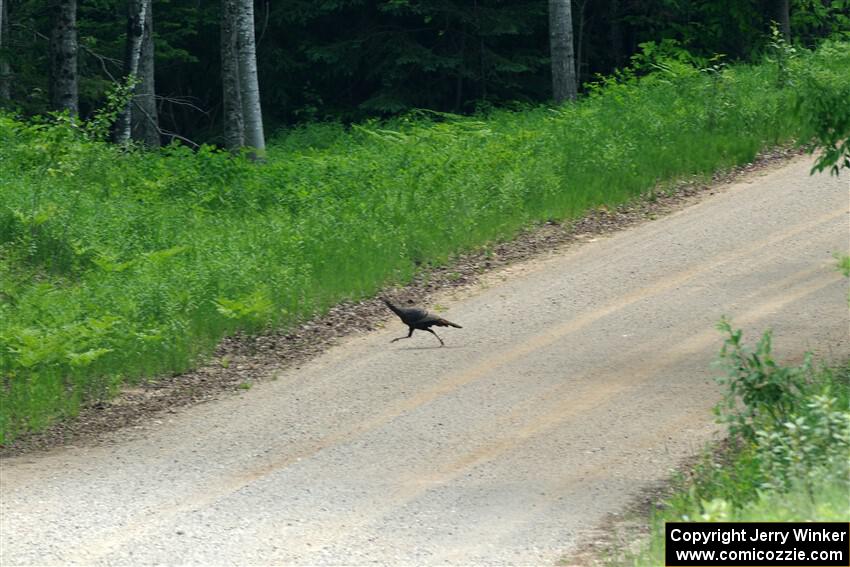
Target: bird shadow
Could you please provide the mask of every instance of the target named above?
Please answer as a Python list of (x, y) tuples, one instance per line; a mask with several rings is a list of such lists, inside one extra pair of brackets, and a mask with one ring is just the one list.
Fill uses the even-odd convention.
[(440, 350), (457, 349), (464, 348), (461, 346), (431, 346), (429, 347), (423, 346), (419, 347), (401, 347), (397, 350)]

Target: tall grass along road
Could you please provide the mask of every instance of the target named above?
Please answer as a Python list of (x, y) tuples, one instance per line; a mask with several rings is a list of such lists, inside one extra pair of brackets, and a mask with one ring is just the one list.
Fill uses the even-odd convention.
[(586, 530), (701, 447), (716, 431), (709, 408), (721, 397), (710, 367), (722, 341), (714, 326), (724, 314), (751, 336), (772, 326), (777, 352), (798, 359), (808, 348), (835, 359), (850, 354), (845, 286), (831, 256), (847, 244), (848, 195), (846, 178), (809, 175), (811, 160), (799, 159), (773, 172), (755, 176), (684, 211), (530, 265), (510, 278), (455, 302), (447, 298), (442, 316), (464, 324), (442, 348), (426, 333), (391, 345), (398, 322), (381, 331), (351, 339), (298, 370), (287, 371), (237, 397), (198, 406), (145, 429), (115, 433), (110, 445), (69, 449), (5, 460), (0, 473), (0, 561), (3, 565), (258, 564), (528, 565), (553, 563)]

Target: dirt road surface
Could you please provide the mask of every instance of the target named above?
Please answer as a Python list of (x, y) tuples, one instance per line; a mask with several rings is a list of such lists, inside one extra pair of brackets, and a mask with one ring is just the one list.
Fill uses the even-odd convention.
[(4, 565), (551, 565), (607, 514), (618, 510), (718, 433), (709, 409), (720, 396), (711, 365), (722, 341), (714, 325), (725, 314), (753, 340), (768, 326), (774, 330), (777, 357), (797, 361), (807, 349), (832, 359), (849, 356), (847, 285), (836, 271), (833, 252), (848, 250), (848, 177), (809, 176), (810, 159), (800, 158), (772, 172), (757, 174), (681, 212), (514, 269), (462, 298), (446, 298), (442, 314), (465, 328), (441, 330), (446, 349), (426, 332), (390, 345), (406, 331), (396, 319), (380, 331), (353, 338), (310, 363), (233, 397), (197, 406), (145, 427), (116, 432), (101, 445), (65, 449), (4, 460), (0, 472), (0, 561)]

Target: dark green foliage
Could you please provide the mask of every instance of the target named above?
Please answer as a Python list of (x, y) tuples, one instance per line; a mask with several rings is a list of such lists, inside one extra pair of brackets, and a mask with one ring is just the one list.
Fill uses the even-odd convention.
[[(302, 0), (287, 2), (258, 2), (255, 8), (261, 95), (268, 132), (279, 126), (318, 121), (353, 121), (402, 114), (414, 108), (466, 113), (519, 104), (534, 104), (550, 99), (547, 2), (540, 0), (338, 0), (318, 2)], [(717, 2), (690, 0), (574, 0), (573, 9), (579, 81), (583, 83), (621, 67), (646, 44), (676, 46), (704, 63), (720, 52), (728, 61), (755, 60), (769, 47), (771, 20), (778, 19), (775, 0), (724, 0)], [(193, 140), (221, 144), (221, 88), (219, 46), (219, 2), (198, 3), (194, 0), (153, 0), (156, 57), (156, 82), (160, 99), (160, 123), (164, 130)], [(123, 73), (126, 9), (124, 0), (80, 1), (78, 18), (80, 38), (80, 112), (85, 119), (101, 106), (110, 84)], [(10, 0), (11, 35), (7, 46), (14, 72), (12, 106), (29, 116), (48, 110), (46, 40), (49, 33), (48, 13), (42, 0)], [(850, 34), (850, 0), (791, 0), (792, 42), (812, 47), (826, 37)]]
[(850, 35), (850, 0), (793, 0), (791, 14), (792, 40), (805, 46), (811, 48), (824, 38), (831, 38), (837, 40), (847, 39)]
[[(196, 2), (187, 0), (154, 0), (156, 65), (158, 94), (164, 97), (160, 110), (163, 130), (208, 138), (211, 114), (220, 100), (218, 41), (219, 2), (206, 2), (201, 10)], [(122, 0), (97, 0), (78, 3), (80, 115), (87, 119), (101, 106), (112, 85), (122, 77), (124, 65), (126, 20), (126, 3)], [(8, 49), (12, 56), (13, 88), (12, 96), (13, 108), (27, 115), (42, 114), (48, 111), (46, 46), (50, 28), (49, 15), (45, 2), (38, 0), (10, 0), (9, 17), (12, 23)]]
[(284, 87), (269, 94), (273, 108), (295, 108), (301, 119), (358, 119), (368, 115), (394, 114), (416, 107), (458, 111), (473, 110), (476, 101), (542, 100), (547, 97), (544, 68), (548, 61), (546, 53), (540, 49), (539, 38), (545, 37), (546, 3), (523, 0), (469, 2), (442, 0), (427, 2), (396, 0), (384, 2), (348, 2), (279, 4), (272, 8), (269, 18), (270, 26), (294, 30), (295, 34), (267, 34), (261, 47), (269, 55), (261, 57), (261, 66), (267, 76), (287, 76), (288, 80), (276, 82)]

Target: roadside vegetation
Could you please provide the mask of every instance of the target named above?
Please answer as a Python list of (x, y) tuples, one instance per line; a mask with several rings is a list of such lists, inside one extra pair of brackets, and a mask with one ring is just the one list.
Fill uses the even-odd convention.
[(228, 333), (290, 326), (342, 300), (371, 296), (384, 285), (404, 283), (423, 265), (445, 263), (454, 253), (510, 236), (523, 226), (548, 219), (571, 219), (594, 207), (615, 205), (652, 191), (659, 183), (683, 176), (700, 175), (751, 161), (759, 150), (811, 134), (803, 112), (792, 112), (807, 88), (799, 79), (815, 72), (830, 97), (850, 86), (850, 47), (828, 42), (816, 52), (800, 50), (787, 59), (750, 65), (698, 60), (671, 44), (646, 44), (632, 67), (598, 83), (582, 101), (560, 107), (532, 107), (468, 117), (421, 111), (387, 122), (369, 122), (348, 128), (333, 124), (314, 124), (284, 132), (270, 142), (265, 164), (202, 146), (196, 153), (176, 144), (156, 152), (121, 149), (102, 140), (110, 110), (85, 125), (67, 118), (24, 121), (0, 114), (0, 443), (78, 411), (80, 405), (109, 395), (121, 385), (159, 374), (186, 370)]
[(688, 476), (676, 480), (673, 495), (667, 500), (665, 509), (652, 519), (652, 534), (644, 549), (634, 556), (628, 552), (611, 558), (615, 565), (664, 566), (664, 521), (850, 521), (850, 361), (836, 367), (818, 367), (809, 356), (798, 366), (782, 366), (773, 359), (770, 333), (766, 332), (754, 348), (745, 346), (740, 333), (724, 321), (720, 326), (726, 337), (720, 358), (726, 374), (718, 380), (726, 387), (726, 395), (716, 408), (718, 419), (727, 425), (728, 439), (722, 448), (705, 455)]
[[(720, 446), (710, 447), (695, 465), (674, 479), (662, 509), (650, 518), (650, 536), (639, 549), (617, 549), (600, 558), (607, 564), (645, 567), (665, 565), (665, 521), (731, 522), (850, 521), (850, 359), (833, 366), (817, 365), (809, 353), (799, 365), (784, 366), (776, 362), (773, 356), (770, 331), (765, 332), (754, 347), (747, 346), (740, 331), (724, 319), (717, 327), (726, 337), (717, 363), (724, 373), (716, 380), (726, 389), (723, 398), (714, 408), (718, 422), (726, 425), (726, 439)], [(838, 269), (850, 279), (850, 257), (837, 255)]]

